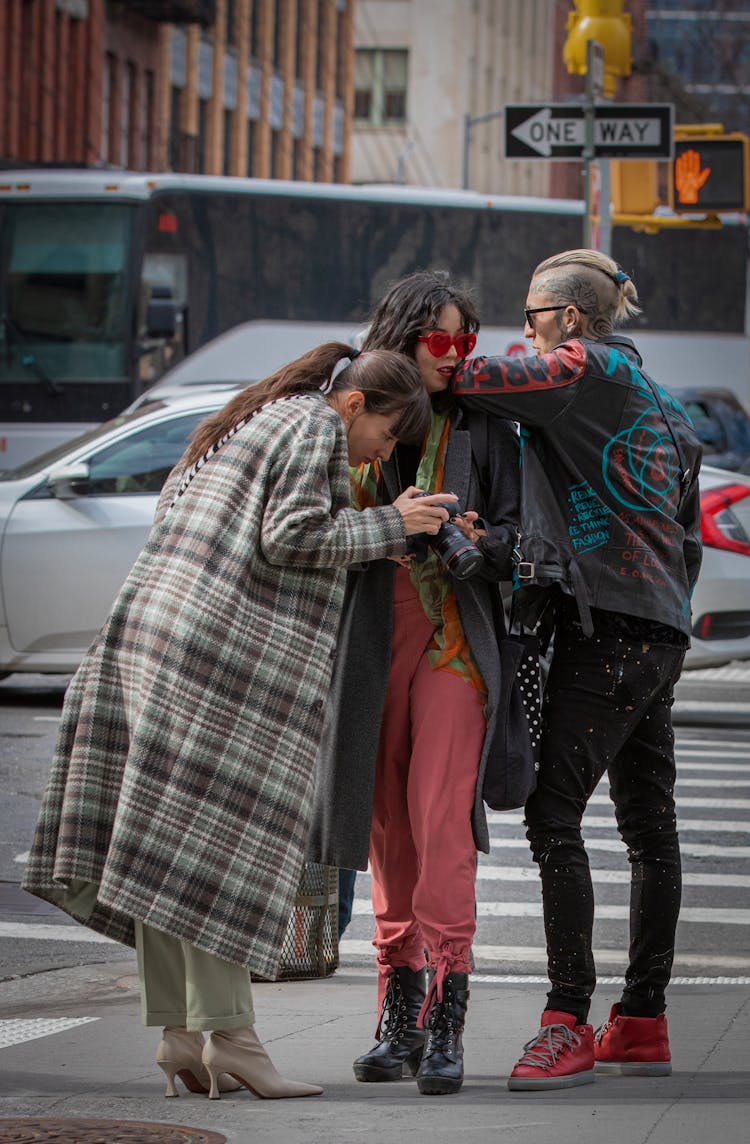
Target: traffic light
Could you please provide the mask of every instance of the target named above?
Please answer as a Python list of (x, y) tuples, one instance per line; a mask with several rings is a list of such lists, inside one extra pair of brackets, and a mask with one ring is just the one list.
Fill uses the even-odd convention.
[(750, 139), (740, 132), (727, 135), (688, 138), (675, 140), (675, 155), (670, 183), (670, 204), (674, 211), (683, 213), (745, 211), (750, 210)]
[(574, 0), (577, 11), (568, 13), (567, 29), (568, 33), (563, 49), (563, 60), (569, 73), (585, 75), (587, 70), (586, 55), (586, 42), (593, 39), (600, 44), (604, 53), (604, 95), (609, 99), (615, 95), (616, 77), (631, 75), (631, 15), (623, 12), (623, 0)]
[(610, 187), (613, 210), (617, 214), (634, 214), (651, 215), (659, 203), (657, 160), (610, 160)]

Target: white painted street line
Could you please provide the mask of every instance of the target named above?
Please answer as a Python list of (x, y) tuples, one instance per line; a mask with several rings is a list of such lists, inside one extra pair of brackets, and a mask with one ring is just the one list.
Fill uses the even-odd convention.
[[(687, 842), (680, 838), (680, 852), (685, 857), (703, 858), (707, 857), (724, 858), (728, 860), (750, 858), (750, 846), (695, 844)], [(507, 838), (500, 835), (491, 835), (492, 857), (496, 857), (505, 848), (517, 848), (530, 849), (527, 840), (519, 833), (519, 837)], [(625, 853), (625, 846), (622, 840), (585, 837), (585, 844), (587, 851), (600, 851)], [(678, 820), (678, 828), (682, 827)]]
[(48, 1018), (26, 1019), (6, 1019), (0, 1020), (0, 1049), (48, 1036), (78, 1026), (96, 1021), (100, 1019), (95, 1017), (81, 1017), (79, 1018), (64, 1018), (52, 1019)]
[(7, 922), (0, 922), (0, 939), (7, 938), (22, 938), (30, 940), (47, 940), (68, 942), (117, 944), (114, 940), (87, 928), (83, 926), (57, 925), (31, 923), (31, 924)]
[[(745, 925), (750, 924), (750, 909), (735, 908), (683, 907), (680, 912), (680, 923)], [(541, 901), (534, 902), (477, 902), (477, 916), (492, 917), (531, 917), (541, 919)], [(595, 912), (597, 920), (630, 920), (630, 905), (597, 905)], [(355, 909), (355, 913), (359, 912), (366, 913), (371, 911), (370, 903), (365, 903), (367, 909), (362, 911)]]
[[(681, 834), (686, 831), (697, 832), (704, 832), (747, 833), (750, 829), (750, 821), (714, 819), (680, 819), (678, 821), (678, 829)], [(501, 822), (505, 825), (523, 826), (523, 814), (516, 812), (490, 812), (487, 817), (493, 825)], [(602, 828), (611, 829), (615, 826), (614, 817), (605, 817), (591, 816), (586, 813), (583, 819), (583, 828)], [(502, 814), (502, 819), (497, 817)]]
[[(678, 777), (685, 771), (692, 770), (702, 772), (717, 772), (721, 771), (734, 773), (743, 768), (739, 768), (736, 763), (730, 763), (687, 761), (677, 757), (677, 767)], [(750, 747), (747, 752), (742, 757), (742, 762), (747, 758), (750, 763)], [(716, 781), (720, 782), (723, 780), (719, 779)]]
[[(549, 986), (549, 981), (548, 977), (529, 975), (494, 975), (477, 973), (471, 976), (472, 984), (486, 983), (491, 984), (535, 984)], [(750, 985), (750, 977), (674, 977), (670, 978), (670, 986), (743, 985)], [(622, 986), (622, 977), (610, 977), (597, 975), (597, 985)]]
[[(709, 924), (750, 925), (750, 909), (735, 908), (683, 907), (680, 913), (680, 921), (684, 923)], [(529, 918), (542, 919), (541, 906), (541, 899), (531, 902), (476, 902), (478, 917)], [(596, 905), (596, 916), (597, 920), (629, 920), (630, 914), (629, 905)], [(371, 914), (372, 910), (371, 903), (365, 899), (355, 899), (353, 905), (353, 915), (362, 916)]]
[(750, 682), (750, 666), (744, 663), (730, 664), (722, 667), (687, 669), (682, 674), (682, 680), (686, 682), (690, 680), (722, 681), (745, 681)]
[(746, 779), (730, 779), (722, 777), (718, 777), (702, 779), (683, 775), (678, 773), (678, 785), (681, 790), (687, 787), (692, 788), (708, 788), (721, 791), (730, 788), (741, 788), (750, 787), (750, 776)]
[(45, 722), (53, 722), (55, 723), (60, 722), (62, 716), (58, 715), (53, 716), (34, 716), (32, 721)]
[[(713, 798), (709, 796), (682, 797), (678, 794), (676, 800), (677, 808), (684, 807), (712, 810), (750, 810), (750, 799), (734, 798)], [(595, 794), (589, 800), (588, 805), (613, 805), (608, 794)], [(750, 820), (746, 825), (746, 829), (750, 829)]]
[[(516, 946), (473, 943), (472, 949), (476, 962), (491, 962), (547, 964), (547, 953), (543, 946)], [(725, 956), (694, 954), (680, 954), (679, 949), (675, 956), (675, 967), (678, 972), (684, 972), (692, 968), (706, 969), (712, 967), (750, 972), (750, 958), (730, 955)], [(344, 937), (339, 944), (341, 957), (370, 956), (374, 959), (375, 951), (371, 941)], [(599, 966), (619, 967), (624, 973), (627, 963), (627, 950), (594, 949), (595, 962)]]
[[(539, 875), (536, 865), (529, 867), (504, 867), (479, 865), (476, 877), (476, 881), (539, 882)], [(733, 888), (750, 889), (750, 875), (740, 875), (689, 873), (682, 872), (682, 886), (706, 886), (722, 888)], [(591, 868), (591, 874), (593, 882), (630, 885), (631, 879), (630, 868), (618, 870)]]
[(708, 758), (719, 758), (734, 759), (738, 761), (746, 760), (750, 749), (750, 743), (747, 744), (738, 744), (732, 747), (720, 747), (708, 744), (697, 746), (676, 745), (675, 752), (678, 762), (682, 755), (701, 756)]
[(28, 861), (29, 857), (29, 851), (28, 851), (17, 854), (13, 859), (14, 863), (20, 863), (25, 865)]

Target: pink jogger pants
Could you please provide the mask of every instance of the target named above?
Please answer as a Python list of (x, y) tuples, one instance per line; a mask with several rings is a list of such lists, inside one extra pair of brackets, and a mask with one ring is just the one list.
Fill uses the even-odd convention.
[(375, 936), (382, 999), (386, 979), (394, 966), (424, 967), (424, 949), (441, 985), (445, 973), (469, 971), (470, 950), (475, 929), (476, 850), (471, 827), (471, 815), (485, 730), (482, 696), (458, 675), (431, 667), (425, 650), (434, 632), (405, 569), (398, 568), (395, 575), (392, 659), (377, 758), (370, 850)]

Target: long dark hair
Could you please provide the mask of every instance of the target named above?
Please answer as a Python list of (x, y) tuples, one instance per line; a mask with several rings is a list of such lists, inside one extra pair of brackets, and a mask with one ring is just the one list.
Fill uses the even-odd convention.
[[(392, 433), (400, 440), (415, 444), (421, 442), (429, 427), (430, 419), (429, 401), (416, 365), (402, 354), (384, 349), (370, 350), (358, 353), (345, 343), (329, 342), (314, 349), (278, 370), (268, 378), (243, 390), (199, 425), (183, 459), (184, 465), (192, 465), (240, 421), (270, 402), (287, 395), (319, 392), (324, 385), (330, 394), (357, 389), (364, 394), (366, 412), (388, 415), (400, 414)], [(338, 373), (329, 390), (328, 385), (336, 362), (349, 357), (351, 362)]]
[(460, 312), (464, 332), (478, 332), (480, 323), (477, 311), (468, 290), (452, 283), (446, 271), (421, 270), (414, 273), (395, 283), (377, 305), (362, 346), (366, 350), (379, 348), (399, 351), (414, 359), (419, 334), (426, 327), (436, 324), (440, 313), (446, 305), (454, 305)]
[[(378, 304), (363, 342), (363, 349), (371, 350), (377, 348), (397, 350), (411, 358), (415, 358), (418, 337), (423, 329), (438, 324), (439, 315), (445, 306), (453, 304), (461, 314), (463, 332), (478, 332), (480, 323), (477, 311), (468, 290), (452, 283), (448, 272), (436, 270), (420, 270), (396, 282)], [(453, 397), (450, 390), (431, 395), (431, 405), (436, 411), (445, 412), (453, 406)]]

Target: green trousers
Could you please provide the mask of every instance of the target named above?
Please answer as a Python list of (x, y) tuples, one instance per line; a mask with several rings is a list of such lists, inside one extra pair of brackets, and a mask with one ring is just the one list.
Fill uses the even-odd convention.
[(244, 1028), (255, 1023), (249, 970), (243, 967), (223, 960), (151, 927), (136, 921), (135, 926), (138, 971), (141, 988), (141, 1013), (143, 1023), (148, 1026), (177, 1026), (193, 1031), (205, 1031)]

